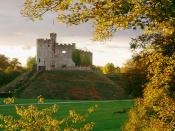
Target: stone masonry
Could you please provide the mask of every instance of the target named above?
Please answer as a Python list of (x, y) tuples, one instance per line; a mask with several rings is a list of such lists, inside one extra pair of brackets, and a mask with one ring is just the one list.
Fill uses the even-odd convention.
[[(72, 53), (75, 48), (75, 43), (69, 44), (63, 44), (59, 43), (59, 45), (56, 41), (56, 37), (57, 37), (56, 33), (50, 33), (50, 39), (37, 39), (37, 70), (51, 70), (63, 68), (70, 67), (68, 68), (72, 67), (71, 68), (75, 67), (75, 64), (72, 59)], [(93, 53), (89, 52), (91, 56), (91, 54)]]

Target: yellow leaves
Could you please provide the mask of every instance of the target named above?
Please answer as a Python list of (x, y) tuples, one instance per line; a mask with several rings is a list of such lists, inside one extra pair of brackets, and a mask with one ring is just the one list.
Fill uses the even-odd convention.
[(14, 97), (11, 98), (9, 97), (7, 98), (6, 98), (3, 100), (4, 104), (14, 104)]
[(52, 0), (42, 0), (43, 3), (41, 4), (49, 6), (52, 5)]
[[(43, 14), (49, 11), (57, 12), (58, 20), (69, 25), (73, 25), (73, 24), (77, 25), (86, 22), (90, 19), (93, 23), (95, 28), (94, 34), (94, 40), (102, 40), (107, 38), (112, 37), (114, 32), (122, 29), (126, 29), (130, 27), (144, 27), (144, 23), (148, 26), (144, 30), (145, 34), (150, 34), (161, 33), (165, 36), (172, 35), (174, 31), (173, 18), (169, 15), (165, 13), (163, 9), (167, 9), (171, 8), (171, 1), (166, 1), (168, 2), (163, 1), (159, 2), (149, 1), (145, 2), (140, 0), (119, 0), (115, 1), (111, 0), (100, 1), (96, 0), (82, 0), (78, 1), (70, 0), (63, 0), (59, 1), (55, 0), (36, 0), (35, 2), (32, 0), (25, 0), (24, 9), (22, 10), (22, 14), (32, 19), (37, 19), (35, 20), (41, 19)], [(137, 21), (141, 19), (143, 16), (143, 20), (140, 24)], [(144, 21), (149, 20), (145, 23)], [(172, 12), (167, 12), (170, 13)]]
[(71, 128), (65, 128), (64, 131), (71, 131)]
[(91, 113), (95, 112), (96, 108), (94, 107), (90, 107), (89, 109), (88, 107), (88, 112)]
[[(89, 108), (91, 109), (90, 113), (88, 111), (86, 114), (82, 115), (79, 114), (73, 110), (70, 110), (68, 116), (64, 116), (64, 117), (60, 119), (56, 119), (52, 116), (58, 111), (58, 108), (56, 104), (44, 109), (37, 109), (39, 108), (35, 105), (25, 106), (15, 106), (16, 110), (16, 114), (18, 115), (18, 119), (13, 118), (12, 116), (8, 116), (0, 115), (0, 119), (2, 122), (0, 125), (0, 129), (7, 130), (23, 130), (38, 131), (42, 130), (51, 131), (88, 131), (92, 130), (94, 125), (96, 125), (92, 122), (86, 122), (86, 119), (89, 115), (91, 113), (94, 112), (97, 107), (97, 105), (94, 105), (96, 106)], [(42, 98), (44, 97), (39, 96), (38, 98)]]
[(80, 115), (75, 112), (76, 111), (70, 110), (69, 112), (69, 116), (72, 122), (72, 123), (76, 123), (85, 121), (85, 116)]
[(85, 124), (83, 128), (80, 129), (80, 131), (88, 131), (92, 130), (95, 124), (95, 123), (92, 122), (90, 123)]
[(130, 110), (129, 115), (129, 119), (124, 128), (124, 130), (128, 131), (129, 130), (133, 131), (138, 130), (143, 130), (147, 131), (148, 130), (159, 131), (160, 129), (163, 131), (167, 131), (172, 130), (174, 129), (175, 117), (175, 100), (170, 97), (164, 96), (166, 97), (162, 97), (155, 101), (153, 105), (145, 104), (146, 100), (142, 98), (137, 100), (137, 104), (134, 108)]
[(153, 109), (157, 112), (161, 110), (161, 107), (159, 106), (153, 106)]
[(145, 86), (143, 99), (138, 101), (136, 107), (133, 109), (129, 115), (129, 119), (127, 124), (125, 126), (126, 130), (129, 129), (135, 128), (135, 130), (160, 130), (165, 131), (174, 129), (175, 117), (175, 101), (173, 97), (172, 99), (172, 92), (170, 91), (173, 86), (172, 84), (172, 80), (174, 80), (175, 64), (175, 60), (174, 51), (172, 54), (174, 55), (170, 55), (165, 51), (170, 51), (168, 50), (172, 47), (170, 46), (169, 45), (169, 38), (171, 37), (167, 37), (168, 41), (164, 40), (164, 43), (161, 41), (164, 45), (163, 46), (159, 45), (158, 44), (156, 40), (155, 44), (153, 44), (145, 49), (146, 55), (147, 57), (145, 58), (147, 70), (148, 70), (148, 77), (149, 81)]
[(44, 103), (45, 100), (43, 96), (41, 95), (37, 97), (38, 104), (39, 103)]
[(167, 36), (172, 35), (174, 32), (174, 27), (167, 26), (169, 27), (164, 26), (163, 29), (164, 35)]
[(164, 36), (169, 36), (173, 34), (175, 30), (174, 28), (175, 28), (173, 24), (173, 22), (172, 18), (169, 18), (169, 20), (161, 22), (156, 21), (156, 20), (151, 24), (145, 28), (144, 33), (150, 35), (151, 34), (155, 34), (160, 33)]

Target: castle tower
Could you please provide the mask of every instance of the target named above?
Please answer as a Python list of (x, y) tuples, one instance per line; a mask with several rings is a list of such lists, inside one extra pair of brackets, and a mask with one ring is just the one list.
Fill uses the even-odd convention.
[(50, 33), (50, 39), (55, 43), (56, 43), (56, 39), (57, 35), (56, 33)]
[[(50, 38), (48, 39), (37, 39), (37, 69), (38, 71), (43, 70), (52, 70), (69, 67), (75, 67), (75, 64), (72, 59), (72, 54), (73, 52), (76, 48), (75, 43), (70, 44), (66, 43), (62, 44), (60, 43), (56, 43), (56, 37), (57, 37), (56, 33), (50, 33)], [(81, 51), (81, 55), (82, 54), (88, 57), (90, 65), (92, 64), (92, 53), (90, 52), (85, 51)]]
[(37, 39), (37, 54), (36, 58), (37, 64), (37, 70), (45, 70), (46, 66), (45, 68), (45, 52), (46, 54), (45, 45), (45, 40), (43, 39)]

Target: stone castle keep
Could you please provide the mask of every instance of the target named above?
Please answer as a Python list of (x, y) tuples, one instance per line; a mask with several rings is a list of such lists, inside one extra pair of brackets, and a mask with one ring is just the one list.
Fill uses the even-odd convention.
[[(75, 64), (72, 59), (72, 54), (74, 50), (75, 48), (76, 50), (75, 43), (69, 44), (65, 44), (57, 43), (56, 41), (56, 37), (57, 37), (56, 33), (50, 33), (50, 39), (37, 39), (37, 70), (51, 70), (63, 68), (70, 67), (72, 68), (75, 67)], [(92, 54), (91, 52), (86, 52), (84, 51), (86, 54), (88, 53), (88, 56), (90, 56), (91, 62), (92, 64)]]

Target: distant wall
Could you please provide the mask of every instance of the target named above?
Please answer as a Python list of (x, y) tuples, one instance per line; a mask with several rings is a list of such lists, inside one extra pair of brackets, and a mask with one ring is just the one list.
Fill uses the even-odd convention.
[(87, 71), (91, 71), (91, 68), (89, 67), (64, 67), (66, 68), (62, 67), (58, 67), (58, 68), (53, 69), (56, 70), (78, 70), (82, 71), (80, 70), (85, 71), (83, 70)]

